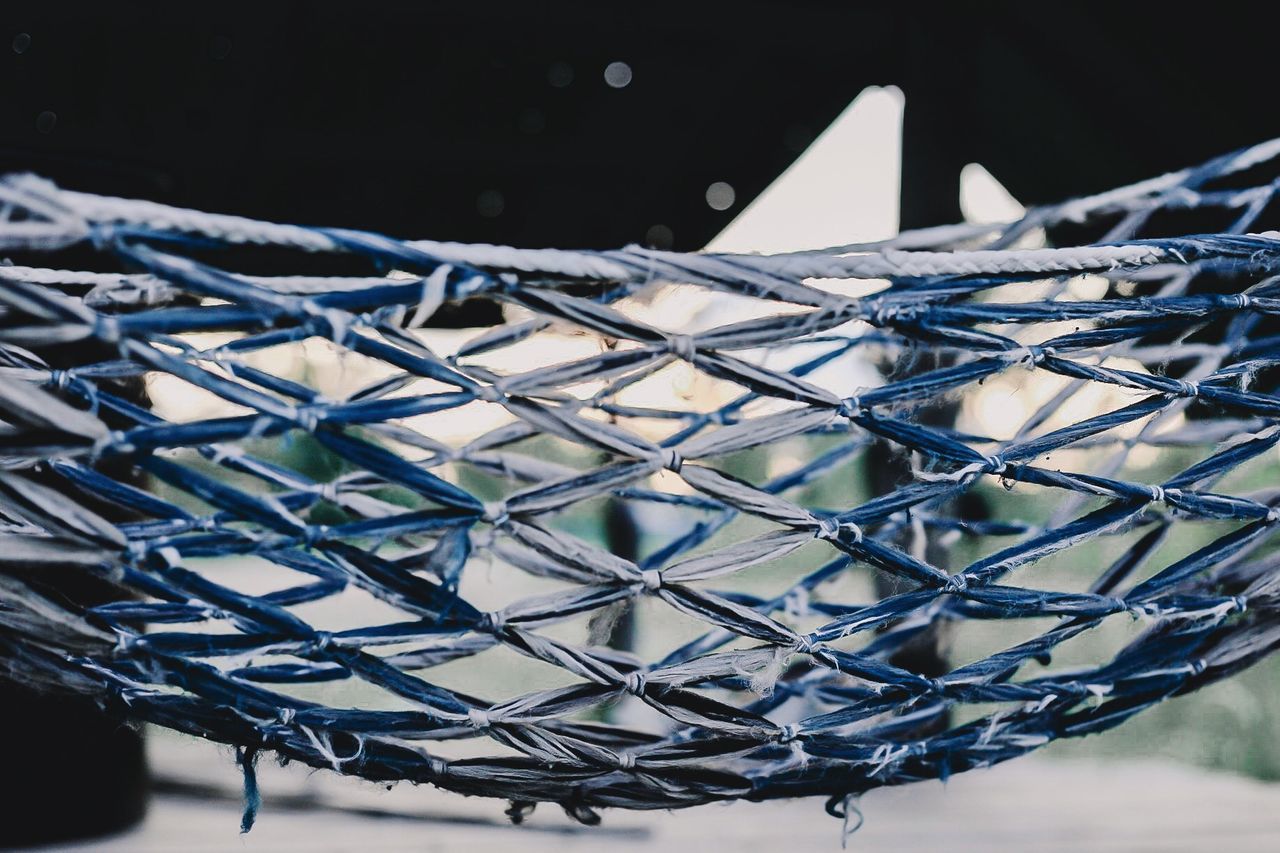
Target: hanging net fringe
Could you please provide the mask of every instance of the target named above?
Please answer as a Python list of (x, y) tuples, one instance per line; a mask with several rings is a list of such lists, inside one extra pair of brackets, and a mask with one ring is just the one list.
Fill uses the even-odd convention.
[[(281, 225), (69, 191), (27, 174), (0, 182), (0, 248), (31, 265), (0, 267), (0, 511), (0, 642), (6, 675), (36, 685), (92, 695), (116, 713), (237, 747), (247, 774), (260, 751), (373, 780), (404, 780), (513, 801), (514, 814), (547, 800), (588, 821), (593, 807), (672, 808), (732, 799), (826, 795), (831, 810), (869, 788), (940, 777), (1013, 758), (1056, 739), (1100, 732), (1159, 702), (1247, 668), (1280, 642), (1277, 456), (1280, 234), (1262, 232), (1276, 188), (1278, 141), (1122, 189), (1028, 211), (1018, 222), (926, 228), (877, 243), (770, 256), (652, 251), (568, 251), (412, 241), (352, 230)], [(265, 249), (318, 270), (320, 258), (368, 267), (366, 277), (251, 275), (231, 267)], [(443, 340), (431, 318), (468, 298), (497, 302), (506, 321)], [(904, 650), (926, 638), (951, 638), (942, 674), (904, 664)], [(336, 393), (296, 353), (328, 352), (359, 382)], [(607, 548), (606, 518), (620, 511), (641, 524), (638, 552)], [(112, 584), (113, 597), (81, 602), (55, 585), (72, 572)], [(161, 405), (179, 386), (225, 406), (209, 417)], [(305, 440), (308, 455), (332, 461), (327, 479), (279, 454)], [(370, 603), (362, 624), (328, 624), (353, 595)], [(618, 617), (635, 625), (633, 652), (605, 644)], [(870, 488), (878, 464), (902, 470), (891, 490)], [(97, 271), (55, 269), (67, 258), (99, 258)], [(537, 342), (577, 347), (539, 364)], [(126, 393), (145, 377), (154, 409)], [(970, 625), (986, 639), (965, 647)]]

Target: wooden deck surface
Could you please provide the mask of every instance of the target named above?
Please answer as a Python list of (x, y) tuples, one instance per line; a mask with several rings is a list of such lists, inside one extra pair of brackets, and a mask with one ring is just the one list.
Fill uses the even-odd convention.
[[(556, 808), (543, 806), (520, 828), (507, 824), (499, 801), (464, 798), (423, 787), (398, 786), (391, 790), (333, 775), (263, 764), (260, 774), (264, 803), (253, 832), (241, 837), (239, 778), (227, 753), (211, 745), (167, 739), (151, 745), (159, 789), (146, 822), (136, 830), (111, 839), (57, 849), (138, 853), (184, 851), (518, 851), (524, 853), (587, 851), (690, 851), (703, 852), (840, 850), (841, 822), (824, 814), (821, 801), (728, 804), (670, 813), (605, 812), (603, 826), (588, 829), (572, 823)], [(848, 850), (1080, 851), (1280, 850), (1280, 786), (1168, 763), (1063, 761), (1033, 757), (954, 778), (946, 785), (931, 783), (867, 794), (861, 805), (866, 822), (849, 840)]]

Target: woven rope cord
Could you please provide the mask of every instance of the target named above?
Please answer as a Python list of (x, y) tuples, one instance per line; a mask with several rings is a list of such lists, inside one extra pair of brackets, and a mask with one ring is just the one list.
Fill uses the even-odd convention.
[[(247, 774), (259, 751), (379, 781), (409, 780), (525, 804), (550, 800), (588, 821), (593, 807), (674, 808), (728, 799), (847, 795), (1002, 762), (1056, 739), (1106, 730), (1155, 703), (1227, 676), (1264, 657), (1277, 643), (1279, 489), (1246, 476), (1275, 471), (1280, 415), (1277, 394), (1280, 236), (1266, 230), (1280, 144), (1274, 141), (1121, 190), (1028, 211), (1018, 222), (923, 229), (885, 242), (774, 256), (534, 249), (401, 240), (359, 231), (281, 225), (65, 190), (27, 174), (0, 181), (0, 247), (52, 265), (0, 267), (0, 409), (5, 425), (0, 476), (0, 642), (10, 676), (93, 695), (131, 717), (240, 747)], [(928, 423), (921, 408), (1012, 378), (1057, 383), (1003, 439)], [(255, 276), (219, 266), (218, 251), (248, 245), (366, 257), (368, 277)], [(929, 677), (891, 661), (926, 630), (1007, 625), (995, 647)], [(673, 612), (685, 629), (655, 657), (607, 647), (583, 623), (628, 609)], [(274, 353), (313, 340), (381, 371), (336, 397), (288, 372)], [(161, 375), (223, 402), (219, 416), (169, 419), (122, 396), (119, 381)], [(661, 327), (641, 308), (661, 287), (754, 306), (745, 320)], [(573, 522), (611, 500), (658, 520), (635, 560), (611, 552)], [(833, 478), (846, 483), (885, 449), (913, 459), (911, 481), (848, 506), (816, 503)], [(442, 354), (426, 326), (440, 306), (478, 296), (499, 302), (507, 319)], [(32, 567), (70, 565), (130, 590), (130, 599), (75, 606), (32, 580)], [(511, 693), (497, 677), (482, 691), (450, 687), (463, 664), (476, 682), (499, 652), (557, 676), (554, 685)], [(590, 354), (521, 369), (488, 367), (485, 359), (549, 335), (599, 342)], [(1100, 661), (1055, 669), (1053, 654), (1117, 621), (1141, 628)], [(959, 500), (992, 489), (1036, 496), (1053, 511), (965, 518)], [(635, 392), (677, 368), (725, 392), (664, 407)], [(505, 422), (451, 442), (415, 426), (417, 417), (500, 409)], [(303, 435), (342, 468), (320, 481), (263, 451)], [(534, 579), (534, 592), (482, 607), (469, 595), (495, 567)], [(830, 377), (928, 352), (939, 359), (851, 391)], [(320, 608), (357, 592), (383, 608), (365, 624), (331, 629)], [(248, 560), (286, 583), (245, 591), (220, 567)], [(99, 271), (56, 270), (60, 250), (89, 244), (105, 261)], [(850, 578), (896, 577), (896, 591), (870, 603), (850, 599)], [(1146, 449), (1178, 464), (1158, 482), (1139, 480), (1134, 456)], [(51, 346), (114, 354), (55, 369), (41, 354)], [(1080, 588), (1055, 583), (1055, 573), (1080, 553), (1093, 576)], [(1163, 224), (1182, 212), (1216, 224), (1186, 235)], [(1071, 288), (1085, 278), (1105, 285), (1105, 296), (1086, 298)], [(744, 474), (734, 458), (771, 459), (766, 473)], [(127, 509), (132, 520), (106, 521), (94, 501)], [(1089, 235), (1083, 245), (1039, 246), (1063, 233)], [(1177, 532), (1194, 528), (1202, 538), (1179, 552)]]

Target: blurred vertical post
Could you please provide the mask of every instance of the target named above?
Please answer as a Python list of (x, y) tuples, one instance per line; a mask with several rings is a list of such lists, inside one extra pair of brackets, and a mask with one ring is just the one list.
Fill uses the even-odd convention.
[[(901, 231), (962, 221), (959, 190), (961, 169), (970, 160), (965, 142), (965, 120), (958, 105), (965, 102), (947, 90), (947, 81), (932, 79), (919, 87), (907, 87), (903, 118), (900, 211)], [(927, 677), (940, 677), (948, 671), (944, 648), (944, 631), (935, 622), (908, 639), (890, 657), (891, 663)], [(910, 457), (882, 439), (869, 457), (877, 461), (867, 469), (874, 494), (888, 494), (912, 478)], [(902, 380), (911, 374), (946, 367), (953, 359), (941, 351), (904, 353), (897, 362), (883, 365), (885, 376)], [(956, 403), (942, 399), (922, 408), (916, 415), (919, 424), (948, 428), (955, 426), (958, 410)], [(931, 538), (926, 544), (925, 559), (939, 568), (948, 569), (948, 555)], [(877, 589), (881, 597), (895, 593), (893, 577), (877, 573)], [(903, 530), (899, 545), (910, 547), (911, 530)], [(929, 51), (929, 45), (913, 45), (916, 50)]]
[[(632, 510), (625, 500), (610, 497), (605, 508), (605, 536), (608, 549), (617, 556), (635, 562), (639, 556), (640, 528)], [(635, 600), (624, 602), (607, 638), (608, 644), (613, 648), (626, 651), (634, 650), (636, 629)]]
[[(48, 692), (0, 678), (0, 704), (7, 741), (5, 756), (11, 780), (5, 794), (4, 820), (0, 820), (0, 847), (40, 845), (97, 837), (128, 828), (145, 816), (149, 783), (142, 732), (89, 698), (58, 692)], [(76, 565), (13, 567), (28, 585), (48, 596), (83, 609), (119, 599), (125, 595), (118, 587)], [(52, 368), (67, 369), (82, 364), (95, 364), (115, 355), (103, 344), (82, 344), (33, 348)], [(111, 380), (112, 392), (141, 406), (148, 403), (143, 379)], [(125, 521), (130, 515), (122, 509), (77, 492), (76, 499), (109, 521)], [(100, 470), (122, 483), (137, 479), (128, 460), (112, 460), (97, 464)], [(24, 473), (41, 484), (61, 491), (71, 488), (64, 479), (42, 466)], [(104, 411), (103, 417), (114, 428), (125, 427)]]

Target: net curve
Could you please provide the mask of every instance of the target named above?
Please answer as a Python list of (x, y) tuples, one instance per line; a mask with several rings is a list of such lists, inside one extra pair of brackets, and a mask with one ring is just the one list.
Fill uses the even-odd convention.
[[(1030, 210), (1017, 222), (939, 226), (876, 243), (777, 255), (531, 249), (404, 240), (353, 230), (282, 225), (69, 191), (27, 174), (0, 182), (0, 246), (27, 265), (0, 266), (0, 540), (0, 643), (8, 676), (50, 689), (87, 693), (126, 716), (235, 746), (247, 775), (261, 752), (378, 781), (408, 781), (512, 801), (515, 815), (546, 800), (589, 822), (596, 807), (673, 808), (723, 800), (825, 795), (836, 813), (849, 795), (1002, 762), (1055, 740), (1102, 731), (1161, 701), (1225, 677), (1261, 659), (1280, 641), (1277, 458), (1280, 235), (1270, 231), (1280, 142), (1270, 142), (1123, 189)], [(439, 330), (432, 318), (468, 300), (498, 305), (503, 320), (488, 329)], [(297, 259), (301, 275), (261, 275), (229, 266), (260, 251)], [(59, 591), (72, 574), (108, 584), (114, 594), (87, 602)], [(946, 647), (940, 672), (912, 666), (906, 651), (925, 640)], [(618, 517), (634, 527), (635, 547), (618, 547)], [(93, 270), (56, 268), (65, 257), (98, 259)], [(890, 488), (876, 488), (875, 467), (892, 467)]]

